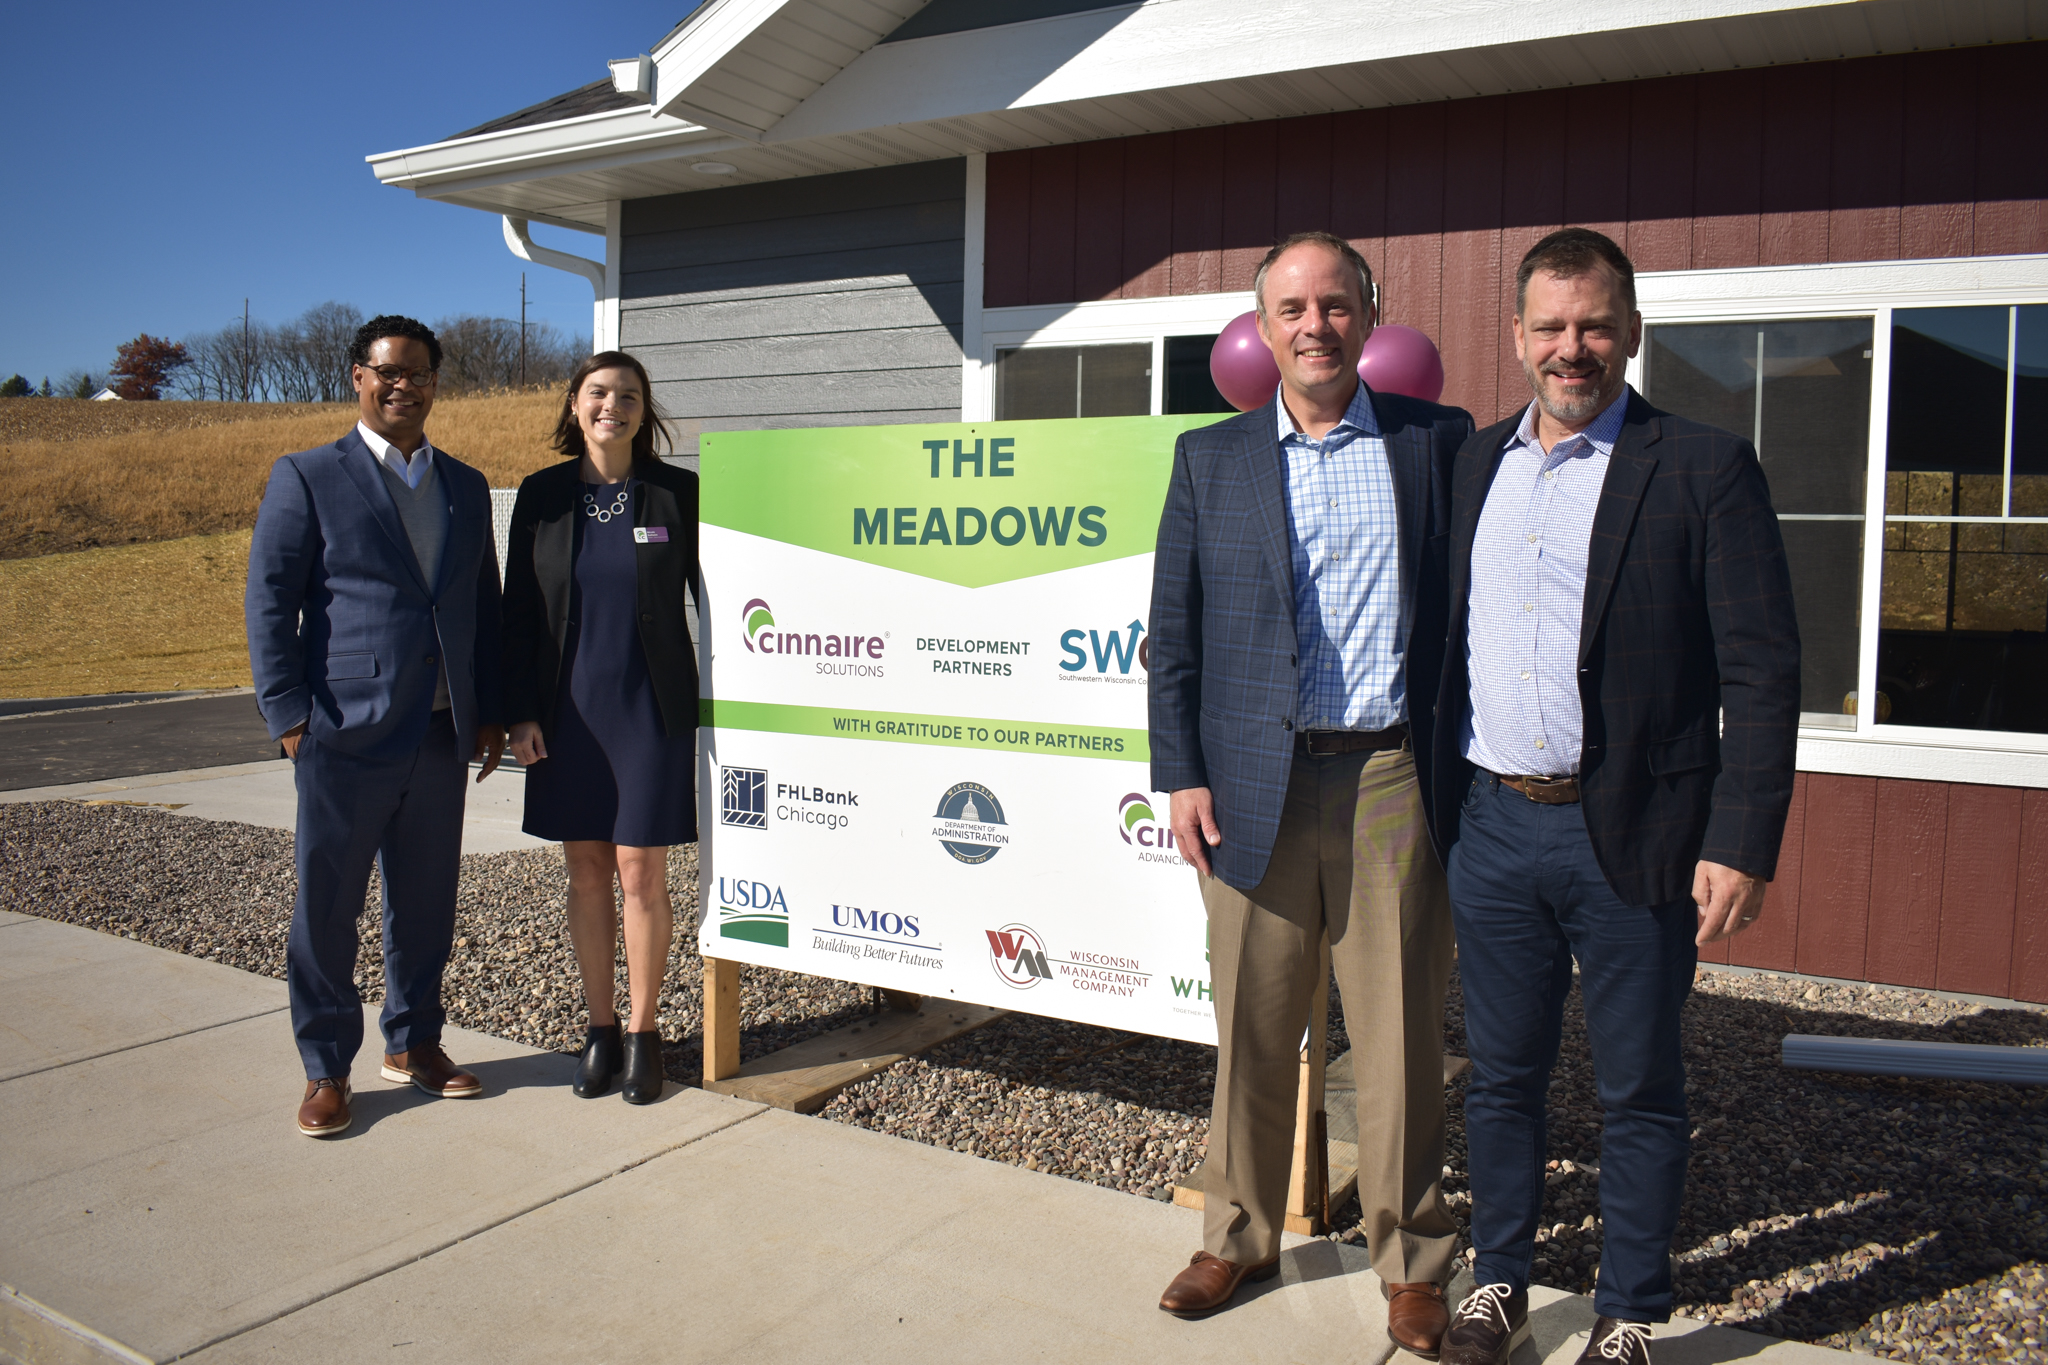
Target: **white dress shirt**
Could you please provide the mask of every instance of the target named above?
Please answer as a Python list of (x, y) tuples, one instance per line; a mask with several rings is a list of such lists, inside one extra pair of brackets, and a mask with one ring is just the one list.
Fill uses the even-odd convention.
[(1465, 657), (1471, 698), (1461, 737), (1461, 751), (1477, 768), (1505, 775), (1567, 776), (1579, 773), (1583, 727), (1577, 668), (1591, 530), (1615, 441), (1620, 433), (1630, 391), (1626, 389), (1584, 431), (1555, 443), (1547, 456), (1536, 439), (1534, 402), (1506, 446), (1482, 510), (1473, 545)]
[(384, 465), (403, 480), (408, 488), (416, 488), (431, 467), (433, 451), (430, 441), (423, 437), (419, 446), (409, 457), (360, 421), (356, 430), (374, 456)]

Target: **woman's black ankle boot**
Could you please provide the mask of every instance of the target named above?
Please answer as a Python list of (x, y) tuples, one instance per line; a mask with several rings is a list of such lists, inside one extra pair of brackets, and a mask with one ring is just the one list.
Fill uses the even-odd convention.
[(587, 1040), (572, 1085), (573, 1092), (581, 1098), (597, 1098), (608, 1092), (623, 1063), (620, 1026), (615, 1022), (604, 1026), (591, 1025), (587, 1029)]
[(651, 1103), (660, 1098), (664, 1084), (660, 1034), (658, 1029), (641, 1032), (624, 1033), (624, 1074), (621, 1087), (622, 1096), (628, 1102), (638, 1104)]

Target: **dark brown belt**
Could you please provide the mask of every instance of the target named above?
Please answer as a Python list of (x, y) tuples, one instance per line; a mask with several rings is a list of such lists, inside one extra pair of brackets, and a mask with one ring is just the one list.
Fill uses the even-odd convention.
[(1368, 732), (1354, 731), (1296, 731), (1295, 752), (1302, 756), (1335, 756), (1363, 751), (1374, 752), (1401, 748), (1407, 742), (1408, 732), (1405, 725), (1397, 725), (1381, 730)]
[(1574, 776), (1553, 777), (1497, 775), (1500, 783), (1532, 801), (1545, 804), (1571, 804), (1580, 802), (1579, 779)]

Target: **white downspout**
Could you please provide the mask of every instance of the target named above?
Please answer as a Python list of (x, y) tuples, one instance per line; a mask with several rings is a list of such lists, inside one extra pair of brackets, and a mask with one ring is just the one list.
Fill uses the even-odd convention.
[(581, 275), (590, 281), (594, 294), (593, 329), (593, 353), (615, 348), (616, 340), (608, 335), (606, 267), (603, 263), (540, 246), (532, 240), (527, 219), (503, 215), (503, 233), (507, 246), (514, 255), (528, 262)]

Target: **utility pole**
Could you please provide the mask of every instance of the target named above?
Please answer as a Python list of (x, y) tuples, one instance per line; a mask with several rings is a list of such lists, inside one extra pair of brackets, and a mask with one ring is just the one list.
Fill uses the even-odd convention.
[(520, 274), (520, 332), (519, 355), (519, 382), (522, 389), (526, 386), (526, 339), (527, 325), (526, 318), (527, 312), (526, 275), (523, 270)]
[(245, 304), (243, 320), (242, 373), (241, 400), (245, 403), (250, 402), (251, 376), (251, 360), (249, 306), (249, 300), (245, 295)]

